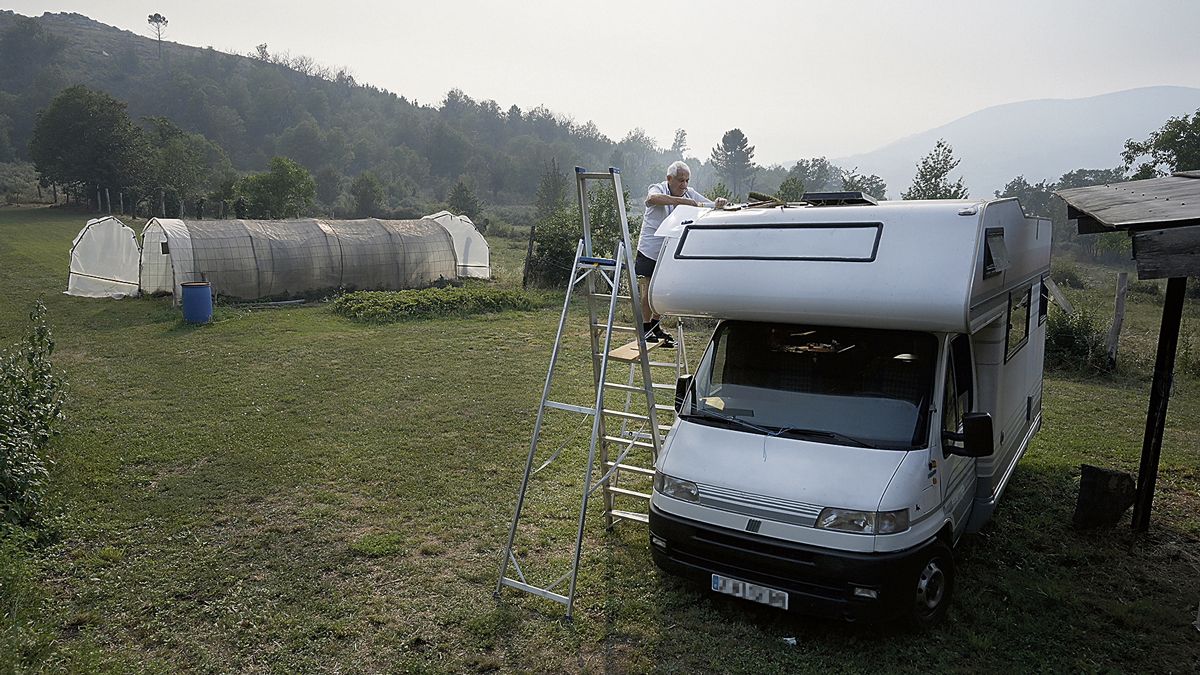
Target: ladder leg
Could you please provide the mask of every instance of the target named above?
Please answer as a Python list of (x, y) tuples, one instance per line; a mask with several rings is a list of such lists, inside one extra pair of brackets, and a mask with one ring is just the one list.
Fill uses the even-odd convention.
[(503, 555), (495, 595), (499, 595), (506, 573), (524, 500), (527, 493), (532, 468), (535, 458), (545, 411), (545, 404), (550, 395), (554, 372), (558, 357), (570, 304), (571, 294), (579, 269), (578, 261), (583, 249), (582, 240), (577, 247), (571, 278), (567, 290), (556, 333), (555, 340), (539, 406), (528, 455), (513, 517), (511, 522), (505, 550)]

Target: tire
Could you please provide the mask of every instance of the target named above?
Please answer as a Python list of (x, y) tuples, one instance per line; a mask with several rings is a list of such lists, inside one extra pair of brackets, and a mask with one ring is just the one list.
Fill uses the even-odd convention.
[(952, 601), (955, 570), (952, 550), (943, 541), (939, 541), (928, 549), (911, 576), (911, 593), (910, 618), (913, 624), (921, 628), (935, 625), (944, 620)]

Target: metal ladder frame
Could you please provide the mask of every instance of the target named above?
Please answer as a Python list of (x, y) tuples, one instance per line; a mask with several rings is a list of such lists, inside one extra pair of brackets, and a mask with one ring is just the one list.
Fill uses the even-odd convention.
[[(568, 619), (572, 616), (574, 595), (589, 501), (594, 491), (603, 490), (606, 527), (612, 528), (616, 519), (648, 522), (646, 514), (617, 510), (614, 503), (618, 495), (649, 499), (649, 495), (616, 487), (621, 469), (652, 476), (654, 469), (622, 464), (635, 447), (650, 449), (655, 463), (661, 448), (663, 426), (658, 425), (656, 412), (663, 409), (674, 411), (673, 406), (656, 406), (654, 388), (675, 390), (673, 386), (653, 384), (651, 366), (673, 366), (678, 376), (683, 334), (679, 329), (675, 363), (651, 362), (642, 328), (643, 319), (620, 172), (612, 167), (605, 173), (592, 173), (576, 166), (576, 183), (581, 212), (583, 236), (577, 247), (568, 284), (522, 480), (501, 565), (495, 596), (506, 586), (564, 604)], [(550, 464), (564, 448), (560, 448), (535, 471), (534, 467), (546, 409), (556, 409), (592, 416), (592, 425), (573, 554), (570, 569), (551, 584), (543, 587), (530, 583), (512, 551), (531, 476)], [(585, 281), (595, 394), (593, 407), (551, 401), (550, 396), (572, 297), (578, 285)], [(622, 236), (614, 260), (593, 256), (592, 228), (587, 189), (588, 181), (612, 182)], [(614, 331), (634, 332), (639, 357), (631, 363), (626, 385), (607, 381)], [(618, 300), (630, 300), (634, 327), (614, 326)], [(605, 409), (606, 389), (622, 390), (626, 393), (624, 410)], [(628, 431), (628, 422), (639, 419), (649, 426), (649, 443)], [(631, 412), (632, 397), (639, 392), (645, 394), (647, 404), (645, 416)], [(608, 435), (604, 417), (613, 416), (622, 420), (620, 435)], [(607, 298), (605, 321), (601, 323), (597, 300)], [(624, 445), (613, 459), (609, 453), (610, 445)], [(570, 581), (565, 595), (554, 590), (565, 581)], [(598, 454), (601, 476), (593, 482), (592, 477), (597, 465)], [(629, 296), (621, 295), (621, 282), (628, 282)], [(634, 385), (640, 365), (642, 388)], [(517, 574), (515, 579), (507, 576), (510, 563)]]

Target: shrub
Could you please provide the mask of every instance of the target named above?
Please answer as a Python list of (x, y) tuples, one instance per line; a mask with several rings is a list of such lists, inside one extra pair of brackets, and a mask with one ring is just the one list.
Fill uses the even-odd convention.
[(526, 295), (518, 291), (496, 289), (487, 287), (469, 286), (397, 291), (362, 291), (349, 293), (336, 298), (332, 304), (333, 311), (352, 320), (373, 323), (389, 323), (408, 319), (452, 315), (460, 316), (515, 309), (525, 310), (534, 308), (536, 304)]
[(23, 526), (35, 521), (44, 505), (50, 460), (44, 456), (44, 448), (62, 417), (65, 383), (61, 375), (54, 372), (50, 359), (54, 348), (54, 342), (45, 320), (45, 306), (39, 301), (30, 315), (32, 328), (24, 343), (19, 343), (0, 354), (0, 522)]
[[(571, 266), (579, 242), (582, 237), (582, 226), (578, 207), (568, 205), (559, 209), (547, 219), (537, 224), (534, 236), (535, 249), (528, 262), (528, 277), (531, 283), (543, 286), (560, 286), (566, 283), (572, 273)], [(613, 189), (602, 187), (589, 192), (589, 211), (592, 224), (592, 236), (593, 254), (600, 257), (611, 257), (615, 255), (617, 243), (621, 239), (621, 235)], [(628, 214), (632, 246), (636, 246), (636, 234), (641, 222), (632, 214)], [(624, 198), (627, 205), (630, 201), (627, 193)]]
[(1107, 329), (1092, 314), (1083, 309), (1072, 315), (1060, 310), (1051, 312), (1048, 318), (1045, 351), (1045, 364), (1048, 369), (1072, 371), (1091, 371), (1102, 372), (1111, 370), (1105, 347)]
[(1086, 288), (1086, 284), (1083, 279), (1076, 265), (1072, 263), (1064, 261), (1056, 262), (1051, 269), (1051, 278), (1060, 286), (1081, 289)]
[(1128, 285), (1128, 290), (1132, 293), (1147, 295), (1156, 297), (1161, 295), (1162, 290), (1158, 282), (1151, 280), (1139, 281), (1141, 280), (1131, 280)]

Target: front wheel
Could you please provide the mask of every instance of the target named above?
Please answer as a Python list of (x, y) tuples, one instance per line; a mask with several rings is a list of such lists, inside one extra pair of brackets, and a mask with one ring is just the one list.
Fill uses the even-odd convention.
[(943, 542), (939, 541), (926, 552), (911, 579), (912, 589), (911, 620), (920, 627), (931, 626), (940, 622), (945, 618), (951, 601), (954, 584), (954, 562), (952, 550)]

